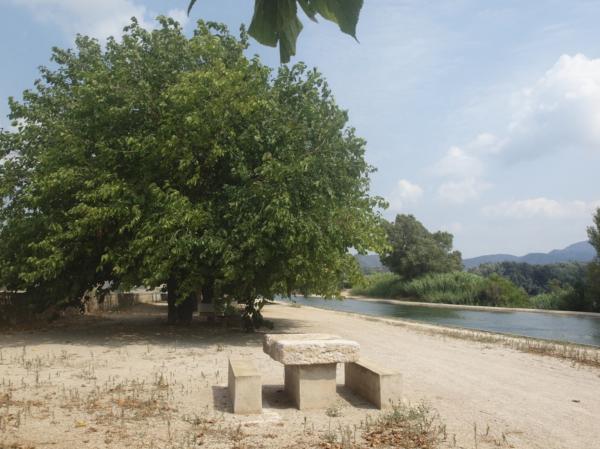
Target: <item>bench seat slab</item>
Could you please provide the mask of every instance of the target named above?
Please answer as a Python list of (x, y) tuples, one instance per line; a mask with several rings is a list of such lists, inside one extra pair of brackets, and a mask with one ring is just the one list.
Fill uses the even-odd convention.
[(344, 339), (338, 336), (326, 334), (266, 334), (263, 343), (263, 351), (275, 360), (285, 365), (306, 365), (319, 364), (342, 363), (357, 361), (359, 357), (360, 346), (357, 342)]

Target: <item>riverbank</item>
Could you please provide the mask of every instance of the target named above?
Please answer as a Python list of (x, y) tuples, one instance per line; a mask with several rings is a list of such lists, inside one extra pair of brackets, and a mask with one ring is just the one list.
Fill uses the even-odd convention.
[[(437, 408), (448, 425), (449, 431), (460, 433), (459, 446), (473, 448), (474, 427), (484, 431), (489, 426), (489, 433), (502, 441), (501, 434), (507, 437), (508, 447), (525, 448), (592, 448), (600, 441), (600, 431), (595, 422), (600, 410), (600, 399), (595, 393), (600, 387), (600, 369), (573, 364), (572, 360), (547, 357), (529, 352), (521, 352), (501, 344), (503, 336), (491, 340), (474, 338), (479, 334), (493, 338), (493, 334), (461, 330), (463, 338), (451, 329), (411, 322), (384, 319), (306, 307), (279, 306), (266, 309), (265, 315), (276, 322), (284, 321), (296, 324), (301, 332), (313, 332), (322, 329), (358, 341), (365, 356), (389, 368), (400, 371), (404, 377), (404, 390), (406, 398), (414, 403), (424, 398)], [(578, 345), (564, 345), (576, 349)], [(531, 339), (515, 339), (524, 342)], [(489, 447), (480, 443), (477, 447)]]
[(600, 313), (590, 312), (569, 311), (542, 309), (507, 307), (498, 307), (454, 304), (450, 304), (426, 302), (415, 300), (403, 299), (376, 298), (357, 295), (352, 295), (350, 290), (343, 290), (341, 294), (343, 298), (353, 299), (363, 301), (370, 301), (385, 302), (391, 304), (398, 304), (410, 306), (418, 306), (436, 308), (461, 309), (464, 310), (477, 310), (491, 312), (525, 312), (560, 315), (571, 316), (582, 316), (596, 318), (600, 319)]
[[(348, 429), (360, 439), (365, 423), (376, 419), (381, 413), (343, 388), (343, 370), (338, 368), (339, 404), (333, 409), (301, 412), (293, 408), (282, 391), (283, 367), (262, 352), (262, 335), (196, 322), (190, 327), (174, 328), (165, 325), (165, 304), (141, 304), (126, 312), (72, 317), (40, 330), (0, 333), (0, 447), (25, 447), (67, 449), (73, 447), (138, 448), (142, 449), (194, 447), (225, 448), (336, 448), (328, 442)], [(362, 356), (403, 374), (404, 399), (414, 404), (425, 401), (438, 411), (446, 426), (447, 440), (441, 447), (467, 448), (590, 449), (600, 440), (597, 418), (600, 414), (600, 369), (562, 359), (518, 351), (496, 342), (463, 338), (430, 330), (426, 325), (353, 315), (307, 307), (271, 304), (264, 308), (265, 317), (275, 325), (271, 332), (328, 332), (359, 341)], [(264, 413), (245, 417), (231, 414), (227, 388), (227, 360), (231, 357), (251, 358), (262, 374)]]

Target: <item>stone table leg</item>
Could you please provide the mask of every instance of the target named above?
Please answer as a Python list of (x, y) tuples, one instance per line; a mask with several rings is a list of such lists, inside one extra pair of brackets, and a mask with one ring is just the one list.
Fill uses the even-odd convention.
[(285, 365), (285, 391), (291, 397), (298, 409), (302, 410), (306, 409), (325, 408), (335, 403), (336, 399), (336, 363), (330, 363), (326, 364), (300, 365)]

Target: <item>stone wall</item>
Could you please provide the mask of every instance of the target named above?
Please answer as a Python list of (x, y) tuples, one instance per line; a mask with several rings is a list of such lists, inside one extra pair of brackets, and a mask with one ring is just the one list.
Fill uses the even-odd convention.
[[(15, 293), (11, 292), (0, 292), (0, 324), (5, 324), (14, 325), (38, 319), (45, 320), (57, 315), (57, 311), (53, 309), (40, 314), (29, 302), (25, 293), (19, 292)], [(121, 310), (129, 308), (136, 304), (166, 301), (166, 293), (162, 293), (158, 291), (136, 291), (125, 293), (111, 293), (105, 296), (104, 301), (99, 301), (95, 296), (86, 302), (85, 307), (85, 312), (112, 311)]]
[(86, 303), (86, 312), (109, 311), (121, 310), (129, 308), (136, 304), (143, 303), (152, 303), (166, 301), (166, 293), (164, 293), (153, 291), (149, 292), (143, 291), (136, 291), (138, 292), (118, 293), (111, 293), (105, 296), (104, 300), (101, 302), (94, 298), (93, 298)]

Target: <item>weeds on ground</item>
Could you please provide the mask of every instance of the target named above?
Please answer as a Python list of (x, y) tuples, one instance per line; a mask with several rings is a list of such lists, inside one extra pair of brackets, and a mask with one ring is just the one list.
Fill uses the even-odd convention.
[(447, 439), (446, 426), (442, 422), (438, 412), (432, 409), (425, 402), (414, 406), (398, 403), (392, 405), (391, 411), (383, 414), (366, 432), (363, 437), (368, 442), (370, 447), (400, 447), (408, 449), (434, 449)]
[[(446, 426), (442, 422), (438, 412), (432, 409), (425, 403), (421, 403), (415, 406), (401, 403), (393, 403), (390, 411), (385, 412), (373, 420), (368, 415), (359, 427), (340, 426), (335, 430), (330, 429), (322, 435), (321, 448), (326, 449), (391, 448), (416, 449), (437, 449), (447, 438)], [(362, 433), (358, 434), (359, 429)]]
[(342, 416), (342, 407), (340, 403), (337, 403), (327, 408), (325, 412), (326, 415), (331, 418), (335, 417), (339, 417)]

